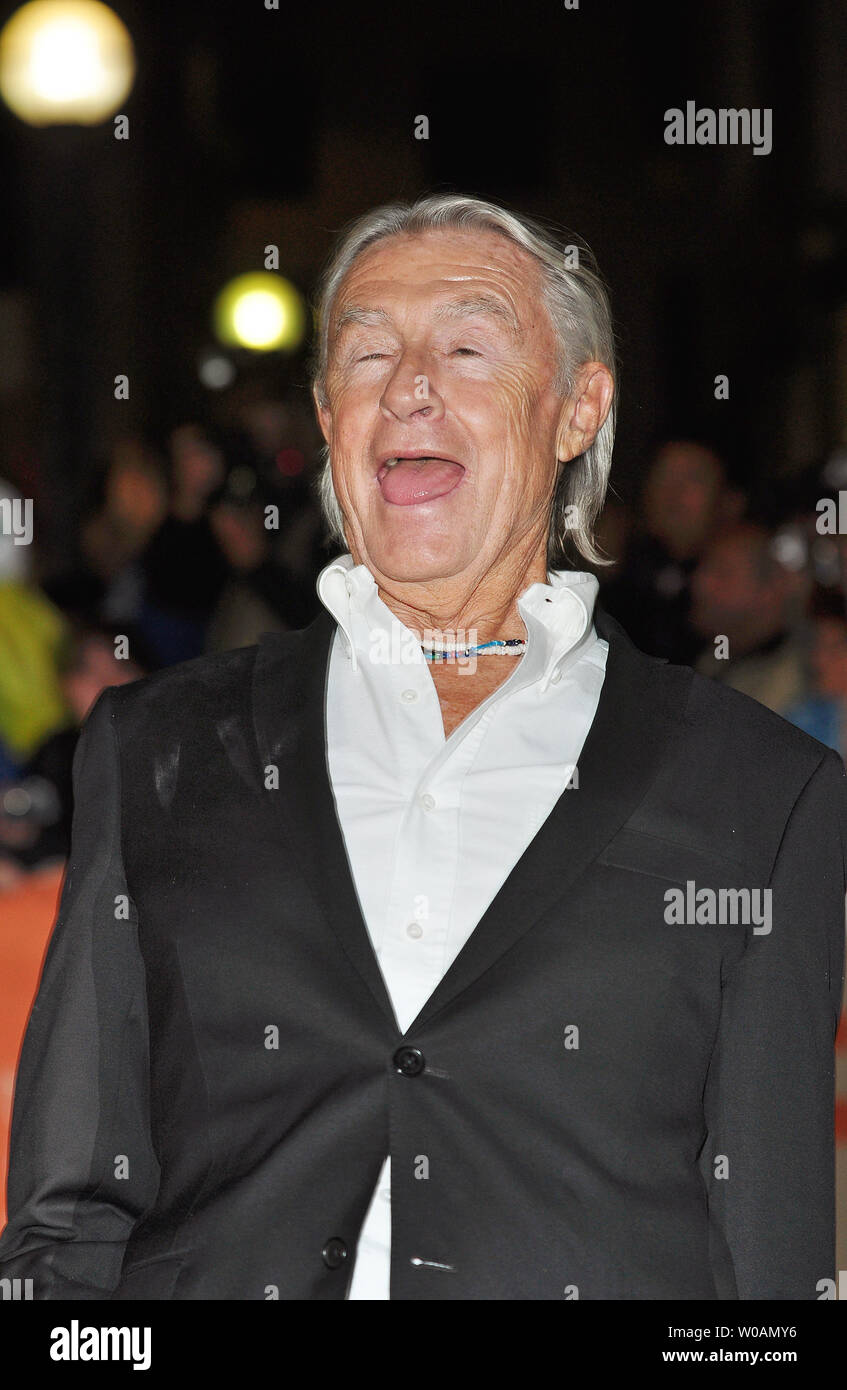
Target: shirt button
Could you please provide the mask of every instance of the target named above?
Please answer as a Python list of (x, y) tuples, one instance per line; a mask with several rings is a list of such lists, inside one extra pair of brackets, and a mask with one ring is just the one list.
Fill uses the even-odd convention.
[(393, 1056), (393, 1064), (397, 1072), (410, 1077), (418, 1076), (425, 1069), (425, 1058), (419, 1049), (410, 1047), (400, 1047)]
[(424, 810), (430, 811), (434, 809), (436, 805), (435, 797), (428, 793), (423, 793), (420, 798), (420, 802)]
[(418, 692), (415, 690), (410, 688), (402, 691), (401, 696), (402, 701), (406, 703), (412, 703), (418, 700)]
[(406, 928), (406, 933), (410, 938), (419, 939), (423, 936), (423, 929), (418, 922), (410, 922)]
[(330, 1269), (338, 1269), (345, 1261), (348, 1254), (348, 1248), (345, 1242), (339, 1237), (332, 1237), (327, 1242), (322, 1251), (322, 1258), (325, 1265)]

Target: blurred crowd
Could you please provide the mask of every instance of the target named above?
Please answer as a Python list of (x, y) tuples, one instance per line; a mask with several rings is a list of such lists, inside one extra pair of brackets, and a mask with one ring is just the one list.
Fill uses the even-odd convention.
[[(102, 469), (84, 512), (73, 563), (47, 573), (39, 556), (37, 519), (31, 547), (0, 531), (0, 890), (16, 884), (31, 870), (66, 857), (70, 841), (73, 755), (80, 726), (101, 690), (195, 656), (250, 644), (263, 632), (303, 627), (318, 611), (314, 579), (329, 557), (314, 489), (321, 445), (309, 407), (294, 395), (253, 401), (225, 431), (190, 420), (173, 431), (159, 450), (139, 437), (121, 439)], [(629, 507), (610, 495), (597, 537), (614, 564), (597, 569), (602, 601), (642, 650), (694, 668), (751, 696), (845, 756), (847, 752), (847, 535), (822, 525), (821, 498), (837, 502), (847, 483), (847, 454), (836, 453), (823, 465), (754, 493), (733, 480), (722, 457), (702, 442), (681, 439), (664, 442), (647, 462), (638, 503)], [(0, 481), (0, 499), (16, 497), (14, 488)]]
[(836, 452), (823, 464), (750, 493), (731, 479), (720, 455), (697, 441), (677, 440), (664, 443), (655, 453), (645, 473), (639, 508), (632, 514), (611, 501), (602, 519), (601, 540), (606, 551), (622, 559), (601, 577), (604, 604), (643, 650), (674, 662), (683, 663), (754, 698), (845, 756), (847, 743), (847, 536), (832, 525), (843, 489), (847, 487), (847, 453)]

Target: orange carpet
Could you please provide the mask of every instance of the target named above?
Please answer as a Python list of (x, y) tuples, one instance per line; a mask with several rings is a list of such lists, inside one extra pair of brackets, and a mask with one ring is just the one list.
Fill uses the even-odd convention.
[(56, 913), (64, 868), (56, 867), (28, 874), (19, 885), (0, 894), (0, 1229), (6, 1222), (6, 1177), (8, 1162), (9, 1131), (15, 1071), (25, 1028), (40, 976), (43, 961)]

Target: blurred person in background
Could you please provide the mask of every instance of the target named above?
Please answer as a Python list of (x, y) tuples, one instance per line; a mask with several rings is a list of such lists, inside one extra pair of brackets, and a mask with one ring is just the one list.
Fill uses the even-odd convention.
[(143, 597), (143, 585), (138, 559), (164, 522), (168, 508), (168, 497), (163, 466), (156, 452), (140, 438), (129, 436), (119, 441), (114, 449), (104, 478), (102, 503), (82, 524), (80, 542), (84, 560), (100, 586), (96, 608), (105, 620), (137, 620)]
[(127, 684), (145, 673), (138, 660), (117, 658), (113, 633), (108, 630), (80, 629), (65, 634), (56, 655), (56, 668), (69, 721), (46, 738), (15, 776), (0, 780), (0, 859), (4, 864), (3, 884), (9, 885), (13, 865), (21, 872), (43, 865), (46, 861), (66, 858), (70, 848), (73, 802), (72, 765), (80, 728), (100, 693), (107, 687)]
[[(32, 548), (0, 528), (0, 773), (12, 774), (21, 768), (44, 737), (65, 722), (67, 712), (57, 672), (57, 657), (67, 629), (62, 615), (32, 580)], [(21, 503), (20, 494), (7, 483), (0, 481), (0, 499)]]
[(642, 490), (640, 523), (630, 538), (622, 562), (604, 590), (604, 603), (644, 651), (677, 662), (692, 663), (702, 646), (702, 638), (689, 622), (691, 576), (707, 544), (725, 522), (739, 513), (744, 501), (738, 491), (729, 487), (724, 462), (712, 449), (692, 440), (672, 440), (662, 445), (649, 466)]
[(228, 577), (229, 567), (209, 522), (209, 499), (224, 481), (227, 465), (222, 451), (199, 424), (189, 422), (172, 431), (169, 440), (171, 483), (169, 509), (139, 558), (145, 593), (138, 622), (159, 663), (167, 665), (199, 655), (204, 651), (207, 626)]
[(798, 630), (807, 581), (802, 574), (779, 562), (773, 535), (766, 527), (746, 521), (713, 538), (692, 577), (691, 623), (705, 645), (695, 669), (748, 695), (781, 715), (806, 694), (807, 682), (804, 645)]
[(266, 527), (266, 507), (276, 505), (268, 500), (275, 494), (269, 487), (263, 486), (254, 468), (242, 463), (231, 470), (222, 488), (210, 499), (209, 514), (210, 526), (229, 568), (229, 575), (210, 618), (206, 638), (206, 651), (222, 651), (254, 643), (265, 631), (283, 631), (304, 626), (314, 615), (317, 605), (313, 575), (303, 577), (280, 560), (274, 542), (279, 530)]
[(130, 436), (119, 441), (114, 448), (104, 476), (102, 505), (84, 521), (81, 538), (84, 554), (92, 570), (105, 581), (109, 581), (141, 553), (165, 519), (168, 508), (168, 495), (162, 467), (157, 454), (141, 438)]
[(839, 753), (843, 758), (847, 757), (847, 602), (841, 590), (819, 589), (814, 592), (810, 606), (811, 646), (809, 657), (811, 672), (811, 692), (806, 698), (791, 706), (784, 712), (787, 719)]
[(239, 413), (240, 422), (251, 441), (268, 497), (279, 508), (279, 528), (268, 532), (273, 558), (289, 573), (305, 582), (313, 589), (316, 577), (328, 558), (319, 506), (314, 489), (316, 467), (322, 444), (310, 402), (301, 392), (289, 390), (277, 398), (262, 398), (245, 402)]

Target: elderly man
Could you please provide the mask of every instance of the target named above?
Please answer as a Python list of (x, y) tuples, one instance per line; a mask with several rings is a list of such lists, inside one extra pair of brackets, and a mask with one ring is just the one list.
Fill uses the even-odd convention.
[(604, 497), (612, 450), (614, 370), (608, 302), (585, 253), (576, 264), (539, 225), (471, 197), (437, 196), (368, 213), (345, 233), (323, 280), (315, 400), (328, 451), (322, 498), (345, 552), (320, 574), (321, 616), (305, 631), (267, 637), (257, 647), (197, 660), (102, 696), (86, 727), (76, 767), (78, 806), (69, 876), (18, 1073), (3, 1275), (33, 1279), (36, 1298), (269, 1299), (814, 1299), (833, 1272), (833, 1042), (843, 974), (845, 776), (836, 755), (744, 696), (640, 652), (595, 604), (596, 578), (565, 565), (565, 555), (597, 561), (591, 531)]

